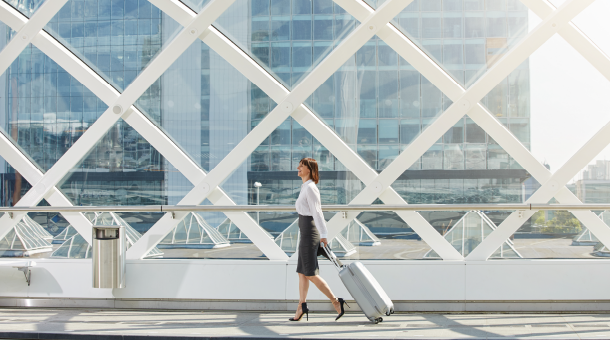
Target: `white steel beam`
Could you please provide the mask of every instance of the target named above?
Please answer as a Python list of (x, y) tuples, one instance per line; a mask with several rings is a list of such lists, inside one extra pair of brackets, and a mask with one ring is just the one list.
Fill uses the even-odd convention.
[[(595, 67), (606, 79), (610, 80), (610, 68), (608, 56), (585, 34), (572, 22), (566, 26), (559, 30), (558, 34), (563, 38), (577, 51)], [(555, 7), (549, 2), (545, 0), (519, 0), (540, 18), (545, 18), (553, 13)]]
[[(378, 173), (367, 164), (356, 152), (343, 142), (337, 134), (304, 105), (302, 104), (290, 115), (309, 132), (366, 185), (371, 183)], [(211, 34), (207, 35), (204, 42), (260, 88), (276, 102), (282, 102), (290, 92), (278, 82), (247, 55), (223, 35), (213, 30)], [(400, 217), (429, 245), (445, 260), (459, 260), (463, 259), (462, 255), (450, 244), (417, 212), (413, 213), (397, 212)], [(384, 199), (385, 204), (408, 204), (390, 187)]]
[[(95, 72), (47, 33), (43, 31), (32, 42), (47, 55), (55, 61), (107, 104), (111, 106), (115, 103), (121, 94), (106, 82)], [(199, 183), (205, 176), (205, 172), (196, 164), (156, 126), (133, 106), (131, 111), (125, 112), (122, 118), (147, 140), (175, 167), (188, 179), (194, 184)], [(269, 239), (256, 223), (245, 213), (233, 213), (227, 215), (271, 260), (287, 259), (285, 253), (273, 242), (269, 244)], [(82, 214), (78, 213), (73, 216), (64, 215), (86, 239), (90, 242), (90, 223)], [(70, 202), (55, 188), (46, 199), (52, 205), (68, 206)], [(208, 198), (215, 204), (230, 205), (236, 204), (219, 188), (216, 193)], [(14, 29), (25, 23), (25, 19), (22, 24), (18, 16), (11, 12), (12, 8), (4, 11), (0, 8), (0, 18), (5, 19), (15, 25)], [(179, 22), (186, 27), (197, 15), (187, 15), (187, 22)], [(128, 256), (138, 253), (138, 246), (129, 249)], [(150, 249), (144, 249), (140, 257), (146, 255)], [(35, 184), (39, 178), (30, 182)], [(206, 35), (201, 33), (200, 38)]]
[[(567, 163), (555, 172), (548, 181), (543, 184), (525, 203), (536, 203), (547, 202), (571, 179), (597, 156), (604, 148), (610, 144), (610, 122), (599, 131), (582, 147), (569, 159)], [(537, 211), (534, 210), (513, 212), (467, 256), (467, 260), (478, 261), (482, 261), (487, 259), (496, 250), (526, 221)], [(594, 224), (594, 229), (598, 226)], [(600, 228), (599, 232), (604, 231)]]
[[(457, 100), (465, 90), (413, 43), (400, 32), (393, 27), (389, 27), (379, 31), (378, 36), (418, 70), (452, 100)], [(467, 114), (489, 134), (522, 166), (532, 174), (539, 182), (543, 183), (551, 177), (551, 172), (538, 162), (522, 144), (481, 105), (477, 105)], [(572, 22), (557, 32), (563, 37), (595, 67), (610, 80), (610, 59), (578, 29), (574, 27)], [(602, 243), (610, 246), (610, 230), (593, 212), (576, 211), (577, 218), (594, 233)], [(360, 20), (368, 15), (372, 9), (361, 1), (334, 0), (339, 4), (349, 13)], [(555, 8), (545, 0), (524, 0), (523, 2), (540, 17), (544, 18), (552, 13)], [(561, 203), (577, 204), (582, 203), (564, 186), (555, 197)]]
[[(395, 12), (399, 12), (413, 0), (389, 0), (359, 26), (334, 50), (291, 92), (287, 95), (281, 103), (264, 118), (262, 122), (247, 135), (206, 177), (202, 182), (195, 186), (178, 204), (182, 205), (198, 205), (211, 194), (254, 150), (259, 145), (317, 88), (363, 45), (384, 25), (392, 19)], [(146, 234), (156, 235), (158, 240), (146, 241), (140, 240), (145, 244), (150, 244), (161, 240), (160, 236), (168, 233), (179, 223), (181, 219), (169, 220), (157, 222)]]
[[(389, 23), (377, 32), (377, 36), (381, 39), (419, 72), (429, 81), (441, 90), (447, 96), (454, 101), (458, 99), (463, 94), (465, 90), (422, 50), (395, 27)], [(361, 0), (333, 0), (351, 15), (361, 22), (373, 12), (372, 8)]]
[(185, 202), (202, 202), (207, 196), (211, 189), (220, 185), (279, 125), (327, 79), (362, 46), (382, 27), (393, 18), (394, 14), (408, 5), (413, 0), (388, 0), (375, 13), (370, 16), (358, 27), (313, 70), (289, 95), (266, 116), (264, 120), (245, 137), (209, 174), (204, 181), (196, 186), (184, 199)]
[[(212, 0), (151, 62), (147, 67), (97, 120), (79, 139), (55, 164), (32, 188), (18, 203), (19, 206), (34, 206), (48, 195), (55, 186), (88, 152), (104, 135), (109, 128), (132, 108), (131, 106), (152, 83), (161, 76), (164, 72), (198, 37), (201, 32), (205, 31), (207, 27), (231, 5), (236, 0)], [(0, 226), (0, 237), (4, 236), (17, 222), (13, 221)], [(67, 62), (62, 55), (60, 60), (55, 62)], [(29, 26), (28, 22), (21, 30)]]
[[(491, 89), (524, 61), (530, 55), (559, 29), (590, 4), (593, 0), (580, 1), (572, 0), (566, 2), (555, 12), (544, 20), (500, 60), (483, 76), (465, 92), (458, 97), (452, 105), (425, 130), (369, 185), (350, 203), (355, 204), (370, 204), (378, 197), (409, 167), (427, 150), (451, 127), (471, 109), (471, 103), (476, 103), (486, 95)], [(334, 237), (349, 221), (337, 221), (336, 225), (329, 223), (329, 237)]]
[[(133, 127), (158, 151), (192, 183), (196, 184), (205, 178), (206, 173), (166, 135), (155, 125), (139, 111), (134, 110), (124, 117), (125, 121)], [(250, 240), (271, 260), (287, 260), (287, 255), (278, 246), (247, 213), (243, 212), (224, 212)], [(162, 229), (153, 227), (135, 244), (128, 250), (126, 255), (128, 259), (139, 259), (145, 256), (171, 230)], [(233, 201), (220, 187), (207, 197), (215, 205), (236, 205)], [(174, 219), (170, 213), (163, 216), (155, 225), (177, 224), (187, 213), (176, 213)]]
[[(539, 162), (535, 158), (506, 127), (499, 122), (490, 114), (482, 109), (480, 106), (470, 111), (469, 115), (475, 123), (479, 125), (525, 169), (540, 183), (546, 183), (551, 179), (552, 173)], [(610, 246), (610, 228), (594, 213), (590, 211), (581, 211), (571, 211), (603, 244)], [(555, 193), (555, 197), (561, 204), (583, 204), (567, 187), (563, 186)], [(485, 255), (481, 255), (481, 257), (475, 258), (467, 257), (467, 261), (478, 260)]]
[(22, 15), (15, 9), (3, 0), (0, 4), (0, 19), (14, 31), (18, 31), (22, 29), (23, 26), (27, 23), (28, 19)]
[(46, 1), (36, 10), (31, 19), (27, 20), (27, 23), (20, 28), (17, 33), (9, 42), (0, 53), (0, 74), (3, 74), (13, 62), (29, 44), (32, 40), (63, 6), (68, 0), (55, 0), (53, 1)]
[[(17, 171), (30, 183), (34, 183), (40, 180), (44, 175), (29, 158), (6, 137), (4, 133), (0, 132), (0, 155)], [(61, 213), (66, 219), (84, 238), (87, 242), (91, 243), (91, 224), (87, 218), (81, 213)], [(71, 202), (58, 190), (54, 188), (47, 198), (47, 202), (52, 205), (63, 206), (72, 206)], [(0, 219), (0, 226), (10, 222), (12, 220), (8, 214), (4, 214)], [(24, 214), (20, 214), (14, 217), (19, 221)]]

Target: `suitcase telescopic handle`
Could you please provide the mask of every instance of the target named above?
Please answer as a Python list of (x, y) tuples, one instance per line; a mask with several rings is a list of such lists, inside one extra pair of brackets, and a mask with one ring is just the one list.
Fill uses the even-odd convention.
[(343, 264), (338, 260), (336, 256), (327, 245), (322, 244), (322, 246), (324, 250), (328, 256), (329, 260), (330, 260), (339, 272), (342, 267), (343, 267)]

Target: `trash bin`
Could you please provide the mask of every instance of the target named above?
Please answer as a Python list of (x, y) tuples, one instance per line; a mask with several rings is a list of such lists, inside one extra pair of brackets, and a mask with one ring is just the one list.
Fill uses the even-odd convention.
[(125, 273), (126, 269), (125, 262), (125, 253), (126, 249), (125, 236), (125, 227), (121, 225), (94, 225), (92, 238), (93, 284), (93, 288), (125, 288)]

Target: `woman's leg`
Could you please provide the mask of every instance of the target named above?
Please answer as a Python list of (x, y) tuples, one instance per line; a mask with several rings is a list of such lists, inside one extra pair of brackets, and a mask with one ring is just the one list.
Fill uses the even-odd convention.
[(295, 313), (295, 318), (298, 318), (302, 313), (302, 303), (305, 303), (309, 287), (309, 281), (306, 276), (300, 273), (298, 273), (299, 281), (299, 303), (297, 309)]
[(306, 301), (307, 295), (309, 287), (309, 281), (305, 275), (300, 273), (299, 274), (299, 295), (300, 297), (299, 304), (307, 302)]
[(340, 303), (339, 303), (337, 298), (332, 292), (326, 281), (320, 276), (318, 275), (314, 275), (316, 276), (309, 276), (305, 277), (310, 281), (313, 282), (316, 286), (323, 294), (329, 298), (337, 312), (338, 313), (340, 313), (341, 309), (340, 308)]

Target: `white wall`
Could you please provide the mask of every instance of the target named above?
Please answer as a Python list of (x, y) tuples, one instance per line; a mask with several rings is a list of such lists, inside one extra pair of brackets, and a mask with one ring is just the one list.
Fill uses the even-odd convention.
[[(36, 299), (59, 298), (63, 300), (44, 300), (47, 306), (66, 306), (66, 302), (79, 306), (118, 307), (117, 300), (129, 307), (152, 308), (148, 300), (153, 299), (157, 308), (212, 308), (209, 301), (230, 300), (260, 300), (249, 309), (291, 309), (298, 298), (296, 263), (277, 261), (220, 260), (144, 260), (127, 262), (127, 289), (93, 289), (91, 283), (91, 260), (66, 260), (40, 259), (32, 270), (32, 283), (29, 288), (22, 273), (11, 267), (1, 265), (9, 260), (0, 261), (0, 305), (40, 305)], [(610, 295), (608, 284), (610, 280), (610, 261), (602, 260), (500, 260), (483, 262), (419, 261), (362, 261), (378, 280), (392, 299), (397, 303), (398, 310), (411, 308), (410, 303), (419, 302), (420, 310), (426, 310), (422, 303), (436, 303), (435, 310), (452, 310), (452, 304), (469, 302), (535, 302), (540, 310), (552, 310), (551, 302), (608, 302)], [(333, 267), (326, 260), (321, 265), (321, 274), (329, 283), (336, 295), (349, 298)], [(326, 300), (312, 284), (308, 300)], [(243, 309), (243, 302), (238, 302), (230, 308)], [(84, 302), (77, 299), (107, 299)], [(227, 301), (223, 301), (219, 308), (227, 308)], [(198, 302), (196, 306), (188, 305), (194, 301)], [(27, 300), (8, 298), (29, 298)]]

